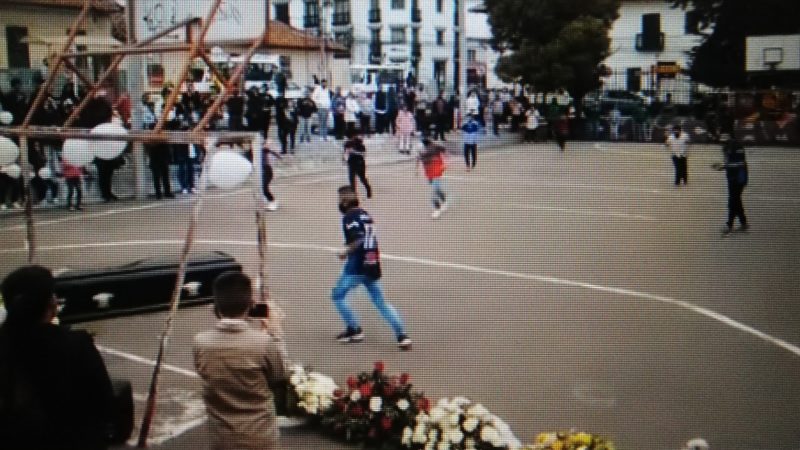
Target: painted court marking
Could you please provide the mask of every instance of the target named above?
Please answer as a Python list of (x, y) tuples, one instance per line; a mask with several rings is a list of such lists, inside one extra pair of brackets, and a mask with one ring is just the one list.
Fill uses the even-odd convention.
[[(548, 276), (529, 274), (493, 269), (477, 266), (413, 257), (385, 254), (381, 254), (384, 259), (421, 265), (451, 269), (460, 271), (533, 281), (548, 284), (576, 288), (652, 301), (670, 305), (701, 315), (748, 334), (800, 357), (800, 347), (782, 339), (777, 338), (736, 320), (707, 308), (681, 300), (620, 287), (608, 286)], [(143, 240), (141, 241), (123, 241), (100, 243), (77, 244), (41, 247), (39, 251), (52, 251), (89, 248), (105, 248), (129, 246), (157, 246), (182, 244), (182, 240)], [(269, 243), (272, 248), (297, 249), (336, 253), (340, 248), (309, 244), (279, 243)], [(196, 244), (211, 244), (255, 247), (256, 241), (222, 240), (197, 240)], [(25, 248), (0, 250), (0, 254), (26, 252)]]

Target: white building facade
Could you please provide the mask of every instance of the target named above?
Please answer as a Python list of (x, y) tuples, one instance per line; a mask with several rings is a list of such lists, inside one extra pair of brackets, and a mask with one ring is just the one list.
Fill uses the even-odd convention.
[[(273, 19), (283, 21), (297, 28), (311, 30), (330, 36), (350, 48), (350, 63), (354, 65), (371, 64), (401, 64), (430, 92), (444, 92), (449, 95), (458, 85), (459, 59), (458, 46), (459, 34), (458, 17), (461, 1), (466, 1), (465, 9), (469, 9), (481, 0), (272, 0), (273, 10), (271, 15)], [(473, 57), (476, 62), (485, 63), (488, 79), (500, 83), (493, 74), (497, 56), (486, 43), (490, 36), (485, 14), (467, 13), (467, 47), (470, 51), (463, 58)]]
[(674, 102), (688, 102), (692, 87), (690, 79), (682, 71), (688, 68), (690, 50), (700, 44), (702, 38), (698, 33), (698, 22), (690, 7), (685, 11), (679, 8), (672, 8), (670, 4), (663, 0), (623, 0), (619, 12), (619, 17), (614, 23), (609, 34), (611, 41), (610, 49), (611, 55), (603, 62), (613, 73), (604, 78), (604, 88), (655, 93), (661, 96), (671, 92)]

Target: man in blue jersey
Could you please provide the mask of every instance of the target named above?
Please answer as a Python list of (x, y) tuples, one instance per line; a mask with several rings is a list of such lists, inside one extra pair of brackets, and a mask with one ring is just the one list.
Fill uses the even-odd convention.
[(467, 122), (462, 126), (464, 147), (464, 158), (467, 172), (475, 168), (477, 157), (477, 147), (479, 135), (482, 130), (482, 126), (475, 115), (471, 114), (467, 118)]
[(347, 301), (348, 292), (362, 283), (367, 290), (374, 305), (393, 329), (400, 350), (410, 350), (412, 341), (405, 332), (402, 320), (394, 307), (385, 300), (379, 280), (381, 276), (380, 259), (377, 238), (373, 220), (367, 212), (360, 208), (357, 195), (353, 187), (348, 185), (338, 188), (339, 209), (343, 216), (342, 223), (345, 240), (345, 247), (339, 254), (339, 258), (346, 261), (340, 277), (332, 292), (332, 300), (347, 327), (336, 339), (341, 343), (352, 343), (364, 341), (364, 334), (354, 313)]

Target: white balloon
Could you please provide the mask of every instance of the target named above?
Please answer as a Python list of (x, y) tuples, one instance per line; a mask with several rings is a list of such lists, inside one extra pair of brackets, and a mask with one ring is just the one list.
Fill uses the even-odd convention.
[(4, 173), (12, 178), (17, 179), (20, 177), (21, 173), (21, 169), (19, 165), (15, 164), (11, 164), (9, 165), (3, 166), (0, 170)]
[[(110, 160), (118, 157), (125, 149), (127, 145), (127, 141), (91, 141), (90, 146), (90, 153), (101, 159)], [(122, 125), (111, 122), (101, 124), (95, 127), (91, 130), (90, 134), (117, 135), (127, 135), (127, 131)]]
[(19, 148), (11, 139), (1, 136), (0, 137), (0, 165), (5, 165), (10, 164), (16, 161), (19, 156)]
[(90, 163), (94, 158), (94, 156), (90, 150), (88, 141), (80, 139), (68, 139), (63, 143), (62, 156), (66, 162), (72, 165), (81, 167)]
[(249, 177), (253, 169), (252, 163), (239, 153), (227, 150), (223, 150), (215, 153), (212, 157), (209, 170), (209, 180), (213, 185), (223, 189), (233, 189), (245, 182)]
[(48, 180), (52, 178), (52, 172), (50, 168), (48, 167), (42, 167), (38, 172), (38, 176), (44, 180)]
[(13, 121), (13, 114), (8, 111), (1, 111), (0, 114), (0, 124), (3, 125), (10, 125)]

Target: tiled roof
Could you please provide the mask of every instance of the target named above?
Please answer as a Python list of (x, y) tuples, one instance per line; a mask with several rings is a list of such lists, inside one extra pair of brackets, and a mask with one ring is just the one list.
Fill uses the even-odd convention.
[[(268, 32), (264, 39), (263, 45), (267, 48), (298, 50), (319, 50), (322, 44), (322, 39), (309, 32), (297, 29), (279, 21), (270, 21)], [(124, 43), (126, 39), (126, 22), (124, 14), (119, 14), (114, 16), (112, 36)], [(347, 48), (328, 39), (326, 47), (329, 51), (347, 52)], [(241, 45), (245, 45), (249, 44), (249, 40), (243, 39), (239, 40), (230, 41), (219, 44)]]

